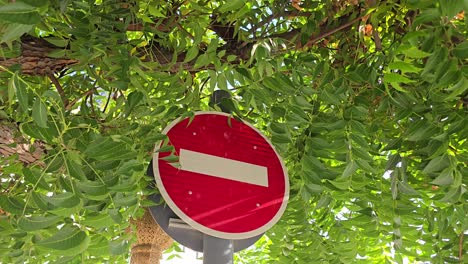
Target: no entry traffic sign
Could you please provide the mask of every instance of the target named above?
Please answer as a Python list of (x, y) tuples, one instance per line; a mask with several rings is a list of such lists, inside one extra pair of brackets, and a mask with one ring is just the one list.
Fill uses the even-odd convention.
[[(167, 135), (169, 144), (173, 146), (174, 152), (158, 152), (163, 143), (158, 143), (153, 158), (153, 168), (156, 181), (162, 196), (174, 212), (183, 220), (194, 228), (209, 235), (226, 239), (243, 239), (256, 236), (263, 233), (270, 228), (279, 220), (287, 205), (289, 190), (288, 176), (284, 164), (270, 142), (255, 128), (251, 125), (233, 118), (227, 114), (215, 112), (197, 112), (193, 118), (177, 119), (162, 131)], [(175, 166), (164, 159), (172, 154), (178, 156), (179, 166)]]

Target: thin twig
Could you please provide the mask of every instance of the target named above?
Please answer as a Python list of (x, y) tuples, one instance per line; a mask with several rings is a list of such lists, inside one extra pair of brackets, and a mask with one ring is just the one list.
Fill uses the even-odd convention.
[(381, 51), (382, 49), (382, 45), (380, 37), (377, 30), (375, 30), (377, 29), (373, 30), (373, 34), (375, 46), (377, 51)]
[(95, 113), (94, 103), (93, 94), (92, 92), (89, 96), (90, 105), (92, 114), (95, 118), (96, 116), (96, 111)]
[(202, 92), (205, 86), (208, 81), (209, 79), (210, 81), (210, 77), (207, 77), (203, 82), (201, 85), (200, 92), (201, 95), (202, 93)]
[(67, 105), (66, 106), (65, 108), (67, 111), (71, 109), (81, 98), (86, 97), (93, 93), (94, 91), (94, 89), (92, 89), (88, 91), (83, 93), (72, 101)]
[(363, 18), (365, 16), (360, 16), (338, 27), (331, 30), (325, 32), (321, 34), (316, 37), (311, 38), (303, 47), (310, 47), (318, 41), (331, 35), (332, 35), (337, 32), (347, 28), (351, 26), (355, 23)]
[(106, 102), (102, 111), (102, 113), (106, 113), (104, 112), (106, 111), (109, 104), (110, 99), (113, 92), (113, 90), (112, 88), (110, 92), (109, 90), (109, 92)]
[(56, 88), (56, 89), (60, 96), (65, 107), (66, 106), (69, 104), (69, 101), (64, 92), (63, 88), (57, 79), (51, 71), (49, 71), (48, 70), (47, 75)]

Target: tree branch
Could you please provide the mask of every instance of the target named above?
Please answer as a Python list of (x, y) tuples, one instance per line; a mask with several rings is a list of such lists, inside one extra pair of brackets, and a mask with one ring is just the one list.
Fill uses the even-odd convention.
[(55, 76), (53, 72), (49, 70), (47, 73), (47, 75), (56, 88), (56, 89), (60, 96), (65, 107), (66, 106), (69, 104), (69, 101), (63, 89), (63, 88)]
[(73, 100), (68, 104), (67, 104), (65, 108), (67, 111), (71, 109), (81, 98), (86, 97), (93, 93), (94, 91), (94, 89), (90, 89), (92, 90), (89, 90), (83, 93), (79, 96)]

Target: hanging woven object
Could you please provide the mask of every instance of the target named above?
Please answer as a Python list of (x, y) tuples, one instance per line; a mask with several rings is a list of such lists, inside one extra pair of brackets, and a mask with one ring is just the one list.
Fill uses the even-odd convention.
[(132, 220), (132, 223), (136, 226), (137, 236), (137, 242), (132, 246), (131, 253), (132, 254), (131, 261), (132, 264), (158, 264), (164, 250), (168, 248), (172, 244), (172, 240), (159, 226), (154, 220), (149, 210), (150, 209), (145, 208), (145, 212), (142, 218), (136, 220)]

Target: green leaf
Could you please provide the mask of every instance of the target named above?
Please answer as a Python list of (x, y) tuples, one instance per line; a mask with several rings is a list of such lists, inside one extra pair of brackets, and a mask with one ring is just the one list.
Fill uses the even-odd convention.
[(315, 184), (311, 183), (307, 183), (305, 186), (308, 191), (309, 192), (313, 194), (318, 194), (322, 192), (323, 192), (324, 188), (322, 186)]
[(382, 80), (386, 83), (405, 83), (405, 84), (414, 82), (414, 80), (412, 80), (402, 75), (394, 73), (385, 73), (384, 76), (384, 80)]
[(70, 226), (66, 225), (56, 233), (53, 235), (36, 243), (36, 245), (45, 248), (59, 251), (61, 255), (62, 254), (67, 256), (80, 254), (82, 252), (86, 250), (90, 242), (90, 239), (85, 232), (74, 226)]
[(415, 66), (413, 64), (401, 61), (394, 61), (388, 65), (388, 68), (391, 70), (399, 70), (403, 73), (408, 73), (406, 72), (415, 73), (420, 72), (422, 69)]
[(33, 25), (29, 25), (13, 23), (14, 24), (9, 24), (4, 31), (5, 32), (1, 38), (0, 43), (5, 42), (9, 42), (17, 39), (23, 35), (24, 34), (30, 31), (33, 27)]
[(48, 202), (58, 207), (69, 208), (75, 207), (79, 204), (80, 200), (75, 194), (71, 193), (59, 193), (61, 194), (56, 194), (52, 196), (48, 196), (44, 199)]
[(48, 126), (48, 128), (43, 128), (36, 125), (34, 121), (29, 123), (21, 123), (20, 128), (24, 133), (33, 138), (43, 140), (49, 143), (53, 143), (53, 142), (58, 135), (58, 132), (55, 126), (51, 125)]
[(219, 11), (223, 13), (226, 12), (233, 11), (239, 9), (245, 5), (245, 0), (230, 0), (232, 1), (227, 1), (219, 7)]
[(105, 236), (98, 234), (95, 235), (91, 237), (91, 242), (89, 246), (86, 251), (91, 254), (95, 256), (106, 256), (110, 253), (110, 249), (108, 240)]
[(401, 193), (409, 195), (413, 195), (420, 196), (419, 192), (418, 192), (409, 185), (408, 183), (404, 182), (399, 182), (398, 185), (398, 189)]
[(274, 134), (271, 139), (271, 141), (275, 144), (291, 143), (291, 139), (289, 135), (287, 134)]
[(431, 54), (420, 50), (415, 47), (410, 47), (410, 48), (403, 50), (403, 54), (411, 58), (424, 58), (430, 55)]
[(131, 195), (123, 196), (125, 195), (120, 195), (115, 198), (114, 201), (115, 206), (132, 206), (136, 204), (137, 204), (138, 201), (136, 195), (129, 194)]
[(118, 240), (111, 241), (109, 242), (110, 252), (113, 255), (121, 255), (127, 253), (128, 251), (129, 244), (127, 240), (121, 239), (116, 239)]
[(108, 189), (107, 191), (107, 187), (105, 184), (98, 180), (94, 181), (84, 180), (85, 181), (80, 181), (76, 183), (77, 188), (84, 193), (88, 194), (88, 195), (100, 197), (100, 196), (107, 195)]
[(40, 99), (38, 99), (34, 101), (32, 109), (32, 113), (33, 121), (40, 127), (44, 128), (48, 128), (47, 121), (47, 109)]
[(32, 192), (31, 195), (32, 200), (36, 206), (40, 209), (44, 211), (48, 211), (52, 207), (46, 200), (46, 196), (40, 193), (36, 192)]
[(32, 6), (19, 1), (17, 1), (10, 3), (6, 4), (0, 7), (0, 22), (1, 20), (12, 23), (31, 25), (36, 24), (40, 21), (40, 16), (35, 7)]
[(84, 154), (91, 158), (102, 161), (109, 160), (120, 160), (131, 159), (135, 157), (135, 153), (130, 149), (129, 145), (122, 141), (116, 141), (109, 137), (99, 137), (88, 146), (84, 152)]
[(50, 190), (50, 188), (48, 184), (46, 182), (43, 175), (41, 176), (42, 172), (40, 170), (33, 168), (24, 167), (22, 171), (24, 176), (25, 182), (30, 183), (34, 186), (36, 186), (36, 185), (46, 190)]
[(23, 215), (23, 211), (26, 207), (26, 205), (23, 200), (16, 197), (9, 197), (5, 195), (0, 195), (0, 206), (3, 210), (12, 214), (21, 215)]
[(369, 173), (376, 173), (376, 171), (374, 167), (369, 164), (366, 160), (362, 160), (358, 159), (359, 160), (356, 160), (357, 165), (366, 172)]
[(453, 170), (450, 168), (446, 168), (440, 173), (438, 177), (434, 179), (431, 183), (437, 185), (443, 186), (447, 186), (453, 183), (454, 179), (453, 174)]
[(456, 46), (452, 51), (453, 54), (460, 59), (467, 59), (468, 57), (468, 41), (464, 40), (466, 41)]
[(81, 223), (87, 226), (92, 227), (99, 229), (101, 228), (108, 227), (114, 224), (114, 222), (110, 216), (110, 215), (104, 212), (100, 212), (99, 214), (91, 215), (87, 215), (86, 217)]
[(342, 174), (342, 177), (348, 177), (352, 175), (356, 170), (357, 168), (357, 164), (353, 161), (349, 161), (345, 168), (345, 169)]
[(461, 189), (462, 187), (460, 186), (455, 188), (450, 188), (448, 192), (446, 193), (444, 197), (439, 200), (439, 201), (447, 203), (454, 203), (458, 201), (462, 194)]
[(21, 217), (18, 222), (18, 227), (25, 231), (33, 231), (37, 230), (44, 229), (57, 224), (62, 218), (63, 217), (55, 216), (34, 216), (30, 217)]
[(192, 46), (187, 52), (185, 59), (184, 57), (184, 62), (186, 63), (191, 61), (196, 58), (199, 52), (199, 48), (196, 46)]
[(29, 101), (27, 91), (25, 85), (19, 78), (18, 74), (16, 73), (15, 73), (10, 80), (9, 85), (13, 86), (16, 93), (19, 104), (23, 112), (24, 112), (28, 111), (29, 105)]
[(446, 168), (450, 165), (450, 161), (448, 157), (446, 155), (442, 155), (442, 156), (435, 157), (434, 159), (430, 160), (430, 161), (424, 168), (422, 172), (427, 174), (437, 172), (442, 170)]
[(76, 179), (81, 180), (79, 181), (85, 180), (87, 179), (82, 169), (82, 166), (76, 162), (71, 158), (70, 157), (69, 153), (67, 153), (67, 157), (65, 160), (66, 165), (69, 175)]

